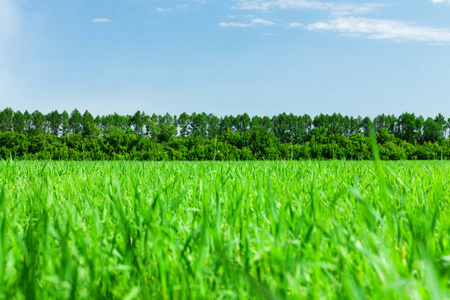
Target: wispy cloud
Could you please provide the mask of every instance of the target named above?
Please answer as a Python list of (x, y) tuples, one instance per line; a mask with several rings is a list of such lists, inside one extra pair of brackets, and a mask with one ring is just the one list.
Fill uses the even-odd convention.
[(371, 39), (386, 39), (398, 41), (411, 41), (432, 42), (445, 43), (450, 42), (450, 30), (430, 27), (417, 26), (404, 22), (391, 20), (364, 18), (351, 17), (347, 18), (340, 18), (330, 21), (324, 21), (311, 24), (306, 27), (310, 30), (315, 31), (321, 30), (338, 32), (342, 34), (353, 36), (363, 37)]
[[(416, 41), (438, 43), (450, 43), (450, 30), (446, 29), (424, 26), (419, 26), (411, 23), (394, 20), (362, 17), (361, 15), (368, 14), (376, 11), (380, 7), (385, 5), (377, 3), (365, 3), (359, 4), (340, 2), (305, 0), (237, 0), (233, 9), (246, 10), (253, 10), (263, 12), (273, 12), (278, 9), (284, 10), (288, 9), (295, 10), (309, 9), (310, 10), (321, 10), (330, 13), (331, 20), (317, 22), (306, 26), (301, 23), (287, 23), (284, 28), (304, 28), (311, 31), (332, 31), (337, 32), (342, 36), (359, 37), (371, 39), (382, 39), (398, 41)], [(223, 22), (218, 26), (229, 27), (254, 27), (258, 25), (252, 22)], [(434, 3), (450, 3), (450, 0), (428, 0)]]
[(170, 8), (169, 8), (156, 8), (155, 11), (158, 12), (170, 12), (174, 10)]
[(190, 7), (186, 4), (180, 4), (182, 5), (178, 5), (172, 8), (164, 8), (160, 7), (155, 9), (156, 12), (159, 12), (164, 13), (176, 11), (182, 10), (186, 10)]
[(97, 23), (108, 23), (112, 22), (112, 20), (105, 18), (96, 18), (92, 20), (92, 22)]
[(326, 10), (338, 15), (353, 14), (363, 14), (373, 12), (378, 7), (383, 5), (374, 3), (356, 4), (328, 2), (324, 2), (301, 0), (274, 0), (270, 1), (266, 0), (238, 0), (238, 3), (232, 8), (246, 10), (261, 10), (265, 11), (276, 8), (281, 9), (301, 9), (322, 10)]
[(290, 23), (289, 22), (288, 27), (293, 28), (304, 27), (304, 25), (300, 23), (297, 23), (293, 22), (295, 23)]
[(223, 27), (248, 27), (267, 26), (271, 26), (275, 24), (275, 23), (272, 22), (264, 19), (258, 18), (254, 18), (256, 19), (252, 19), (250, 22), (222, 22), (218, 24), (218, 26)]

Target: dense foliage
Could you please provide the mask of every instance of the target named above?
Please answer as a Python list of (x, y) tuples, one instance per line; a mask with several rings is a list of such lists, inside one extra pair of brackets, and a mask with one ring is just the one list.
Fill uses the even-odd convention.
[(440, 114), (434, 118), (417, 117), (413, 114), (405, 113), (398, 117), (381, 115), (373, 119), (359, 117), (355, 118), (336, 114), (311, 117), (307, 115), (300, 116), (283, 114), (270, 118), (244, 115), (219, 117), (204, 113), (182, 114), (178, 116), (137, 113), (131, 116), (111, 115), (94, 117), (87, 111), (81, 114), (77, 109), (70, 113), (54, 111), (45, 115), (37, 111), (24, 113), (7, 108), (0, 112), (0, 158), (34, 159), (95, 160), (127, 159), (134, 160), (244, 160), (307, 159), (339, 159), (358, 160), (373, 159), (372, 143), (369, 134), (373, 132), (379, 145), (381, 159), (389, 160), (412, 159), (450, 159), (450, 141), (447, 136), (450, 129), (450, 121)]
[(445, 162), (388, 162), (376, 164), (372, 162), (121, 162), (20, 162), (9, 160), (0, 162), (0, 299), (311, 299), (450, 299), (450, 165)]

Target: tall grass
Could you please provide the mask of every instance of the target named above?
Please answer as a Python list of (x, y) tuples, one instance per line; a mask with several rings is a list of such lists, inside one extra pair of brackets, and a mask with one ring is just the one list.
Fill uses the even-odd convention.
[(0, 299), (271, 299), (445, 299), (450, 297), (450, 165), (445, 162), (389, 162), (376, 166), (370, 162), (159, 162), (28, 162), (4, 161), (0, 164)]

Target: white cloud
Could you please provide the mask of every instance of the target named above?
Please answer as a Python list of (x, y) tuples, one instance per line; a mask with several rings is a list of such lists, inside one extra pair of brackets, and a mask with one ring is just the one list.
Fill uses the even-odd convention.
[(431, 0), (432, 3), (444, 3), (447, 1), (445, 0)]
[(367, 3), (363, 4), (334, 3), (332, 2), (324, 2), (301, 0), (272, 0), (270, 1), (266, 0), (238, 0), (237, 5), (233, 8), (237, 9), (248, 10), (268, 10), (272, 8), (287, 9), (301, 9), (322, 10), (326, 10), (338, 15), (353, 14), (363, 14), (372, 12), (378, 7), (382, 6), (382, 4)]
[(247, 27), (266, 26), (270, 26), (274, 25), (274, 23), (270, 21), (264, 19), (258, 18), (254, 18), (256, 19), (253, 19), (249, 22), (224, 22), (217, 24), (221, 27)]
[(227, 18), (233, 19), (242, 18), (252, 19), (257, 18), (255, 15), (248, 14), (246, 15), (227, 15)]
[(290, 23), (289, 22), (288, 27), (293, 28), (304, 27), (304, 25), (300, 23)]
[(112, 20), (105, 18), (95, 18), (97, 19), (93, 19), (92, 22), (97, 23), (108, 23), (112, 22)]
[(222, 22), (218, 24), (218, 26), (223, 27), (251, 27), (251, 25), (250, 23), (234, 22)]
[(450, 41), (450, 30), (430, 27), (415, 26), (405, 22), (390, 20), (364, 18), (350, 17), (348, 18), (340, 18), (330, 21), (316, 23), (308, 25), (308, 30), (322, 30), (339, 32), (339, 33), (352, 36), (359, 36), (372, 39), (389, 39), (399, 41), (414, 41), (446, 43)]
[(179, 10), (186, 10), (190, 7), (188, 5), (184, 4), (180, 5), (178, 5), (173, 8), (156, 8), (155, 10), (156, 12), (160, 12), (164, 13), (167, 12), (171, 12)]
[(173, 9), (167, 8), (156, 8), (155, 11), (158, 12), (169, 12), (173, 11)]
[(251, 24), (258, 25), (269, 26), (274, 25), (274, 23), (270, 21), (264, 19), (258, 18), (251, 20)]
[(239, 1), (235, 7), (232, 8), (247, 10), (268, 10), (272, 5), (273, 7), (274, 3), (269, 1), (255, 0), (239, 0)]

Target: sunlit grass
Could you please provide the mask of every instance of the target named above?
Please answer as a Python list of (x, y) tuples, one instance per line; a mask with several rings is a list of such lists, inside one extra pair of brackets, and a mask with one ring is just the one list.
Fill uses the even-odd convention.
[(450, 164), (446, 162), (384, 162), (378, 169), (373, 162), (159, 162), (26, 162), (4, 161), (0, 163), (0, 299), (231, 299), (263, 298), (268, 299), (296, 299), (306, 297), (314, 299), (429, 299), (445, 299), (450, 297)]

